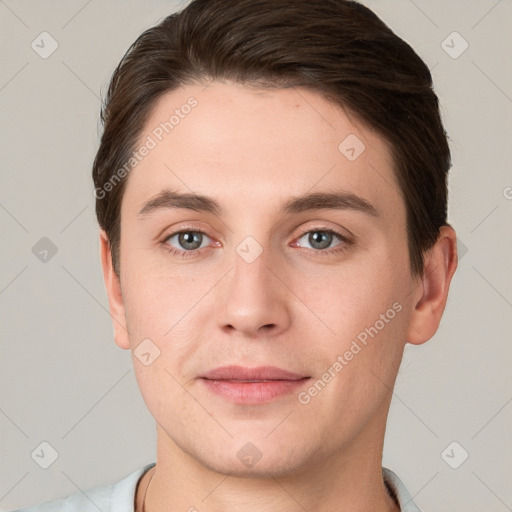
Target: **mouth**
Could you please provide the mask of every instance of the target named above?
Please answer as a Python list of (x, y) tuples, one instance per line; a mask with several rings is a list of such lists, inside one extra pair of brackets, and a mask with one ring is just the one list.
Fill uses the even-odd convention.
[(262, 404), (289, 395), (297, 390), (310, 380), (310, 376), (305, 376), (276, 367), (270, 366), (250, 368), (239, 366), (224, 366), (208, 372), (200, 377), (208, 391), (229, 401), (238, 404)]
[(292, 381), (299, 380), (306, 377), (306, 376), (273, 366), (246, 367), (233, 365), (215, 368), (200, 377), (211, 380), (227, 380), (251, 382), (257, 382), (275, 380), (285, 380)]

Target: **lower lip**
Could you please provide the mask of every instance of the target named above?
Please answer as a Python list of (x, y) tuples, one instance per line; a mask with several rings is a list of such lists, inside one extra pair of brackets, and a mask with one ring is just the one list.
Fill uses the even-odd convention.
[(210, 391), (231, 401), (238, 404), (257, 404), (266, 403), (278, 398), (295, 392), (307, 382), (310, 378), (305, 378), (297, 380), (270, 380), (266, 382), (249, 382), (225, 380), (210, 380), (205, 378), (201, 379)]

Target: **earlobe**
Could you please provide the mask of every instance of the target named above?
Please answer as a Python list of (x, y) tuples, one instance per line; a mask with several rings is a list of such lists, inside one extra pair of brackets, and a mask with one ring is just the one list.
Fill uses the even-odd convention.
[(441, 226), (438, 240), (425, 256), (424, 271), (419, 284), (418, 291), (414, 298), (413, 309), (407, 334), (407, 342), (413, 344), (421, 344), (429, 340), (434, 335), (438, 328), (446, 305), (450, 283), (457, 266), (457, 247), (455, 230), (449, 225)]
[(121, 288), (120, 280), (113, 268), (110, 244), (109, 240), (104, 230), (100, 230), (99, 236), (100, 250), (100, 255), (104, 280), (109, 302), (109, 306), (114, 330), (114, 342), (121, 348), (126, 349), (130, 349), (129, 339), (126, 324), (125, 310)]

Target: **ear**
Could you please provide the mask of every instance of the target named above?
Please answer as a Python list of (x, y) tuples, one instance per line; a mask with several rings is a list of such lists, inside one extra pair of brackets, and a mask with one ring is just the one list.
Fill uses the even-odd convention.
[(121, 287), (120, 280), (115, 272), (113, 267), (111, 250), (109, 240), (104, 230), (100, 230), (99, 240), (100, 244), (100, 255), (104, 280), (109, 301), (110, 311), (114, 329), (114, 342), (121, 348), (126, 349), (130, 349), (129, 337), (126, 326), (126, 322), (125, 311)]
[(429, 340), (434, 335), (438, 328), (446, 305), (449, 288), (452, 277), (457, 267), (457, 242), (455, 230), (449, 224), (441, 227), (439, 236), (435, 244), (426, 254), (423, 274), (419, 283), (413, 292), (413, 309), (407, 333), (407, 342), (413, 344), (421, 344)]

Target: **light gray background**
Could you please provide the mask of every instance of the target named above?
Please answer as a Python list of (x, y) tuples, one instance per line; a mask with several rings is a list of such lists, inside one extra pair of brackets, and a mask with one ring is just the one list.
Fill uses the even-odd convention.
[[(112, 71), (128, 46), (142, 31), (176, 9), (179, 4), (166, 1), (0, 1), (0, 107), (2, 112), (0, 214), (1, 235), (0, 298), (1, 379), (0, 418), (1, 435), (0, 508), (10, 510), (120, 479), (155, 458), (155, 427), (137, 388), (129, 355), (114, 345), (106, 295), (101, 275), (90, 169), (99, 140), (99, 106)], [(512, 387), (510, 375), (512, 311), (511, 233), (512, 205), (511, 141), (512, 99), (512, 2), (508, 0), (451, 1), (441, 0), (366, 1), (399, 36), (409, 42), (431, 67), (453, 153), (449, 218), (460, 238), (461, 257), (441, 327), (433, 339), (420, 347), (407, 346), (391, 407), (383, 464), (398, 473), (423, 511), (512, 511), (511, 463)], [(49, 442), (60, 456), (45, 471), (30, 456), (43, 440)], [(60, 47), (44, 60), (30, 46), (42, 31), (48, 31)], [(456, 30), (470, 45), (456, 60), (442, 48), (443, 41)], [(31, 250), (42, 237), (49, 237), (59, 251), (45, 263), (39, 260)], [(470, 457), (457, 469), (451, 469), (440, 454), (454, 440), (462, 446), (448, 451), (452, 465), (467, 451)], [(461, 40), (448, 39), (446, 44), (460, 50)]]

